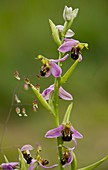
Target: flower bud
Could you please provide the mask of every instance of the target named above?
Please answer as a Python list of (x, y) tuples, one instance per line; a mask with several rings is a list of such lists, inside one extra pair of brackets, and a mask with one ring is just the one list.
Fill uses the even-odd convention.
[(19, 72), (17, 71), (14, 72), (14, 77), (18, 80), (20, 80)]
[(69, 7), (65, 6), (63, 13), (63, 17), (65, 21), (70, 21), (72, 17), (72, 7)]

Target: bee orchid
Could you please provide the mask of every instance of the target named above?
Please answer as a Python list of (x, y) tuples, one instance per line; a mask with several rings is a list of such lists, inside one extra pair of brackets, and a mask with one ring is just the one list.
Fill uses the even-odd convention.
[(71, 52), (71, 57), (73, 60), (77, 60), (79, 57), (79, 61), (83, 60), (82, 59), (81, 51), (84, 47), (87, 48), (88, 48), (88, 44), (86, 43), (81, 43), (77, 40), (65, 38), (64, 41), (64, 42), (58, 49), (59, 51), (63, 53), (70, 52)]
[(49, 77), (51, 74), (55, 77), (60, 77), (61, 73), (62, 75), (62, 71), (61, 67), (60, 67), (55, 63), (60, 62), (61, 62), (65, 61), (68, 57), (70, 55), (66, 54), (63, 58), (59, 59), (55, 60), (57, 59), (53, 60), (55, 59), (47, 59), (41, 55), (38, 56), (38, 59), (42, 59), (41, 60), (43, 64), (43, 66), (41, 68), (40, 72), (40, 76), (42, 76)]
[(33, 170), (34, 168), (39, 166), (46, 169), (50, 169), (55, 167), (59, 165), (57, 164), (55, 164), (51, 166), (45, 166), (50, 163), (48, 162), (50, 161), (45, 160), (47, 159), (42, 159), (40, 155), (41, 148), (39, 145), (36, 153), (36, 157), (35, 160), (32, 156), (31, 158), (30, 150), (33, 150), (33, 147), (30, 145), (24, 145), (21, 149), (21, 151), (25, 160), (27, 163), (28, 165), (29, 163), (29, 170)]
[(83, 138), (82, 134), (81, 134), (76, 130), (74, 128), (70, 123), (65, 123), (67, 124), (62, 124), (60, 125), (56, 128), (50, 130), (46, 133), (45, 137), (48, 138), (53, 138), (62, 137), (62, 139), (64, 142), (68, 142), (72, 140), (74, 143), (74, 147), (71, 149), (75, 149), (77, 145), (76, 138)]

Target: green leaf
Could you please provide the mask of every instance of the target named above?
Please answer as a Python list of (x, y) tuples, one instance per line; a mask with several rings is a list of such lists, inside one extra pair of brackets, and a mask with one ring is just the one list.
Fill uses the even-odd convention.
[(10, 163), (9, 162), (6, 156), (4, 155), (3, 155), (6, 163)]
[(68, 123), (69, 123), (70, 114), (72, 109), (73, 103), (71, 103), (68, 107), (65, 114), (63, 121), (63, 124)]
[(52, 33), (54, 40), (59, 47), (61, 44), (60, 37), (59, 39), (59, 34), (58, 30), (53, 22), (49, 19), (49, 21)]
[(40, 92), (36, 89), (36, 87), (31, 84), (30, 85), (30, 86), (33, 91), (37, 97), (38, 99), (45, 108), (54, 115), (54, 114), (53, 110), (44, 98), (41, 94), (42, 93), (38, 93)]
[(80, 170), (93, 170), (101, 164), (108, 159), (108, 156), (107, 156), (102, 159), (93, 164), (90, 165), (83, 168), (77, 169)]
[(60, 85), (61, 85), (66, 82), (71, 75), (78, 64), (79, 63), (79, 59), (77, 59), (73, 64), (63, 76), (62, 78), (61, 76)]
[(21, 153), (20, 149), (18, 149), (19, 157), (19, 158), (21, 165), (21, 170), (26, 170), (26, 166), (24, 158), (22, 152)]
[(71, 164), (71, 170), (77, 170), (77, 162), (75, 153), (73, 151), (72, 156), (73, 154), (73, 160)]

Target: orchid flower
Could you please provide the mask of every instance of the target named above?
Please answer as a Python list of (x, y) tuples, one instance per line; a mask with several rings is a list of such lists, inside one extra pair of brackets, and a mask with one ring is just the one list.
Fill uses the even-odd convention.
[(2, 168), (4, 170), (13, 170), (14, 167), (15, 169), (18, 164), (18, 162), (10, 162), (8, 163), (2, 163), (0, 166), (0, 170)]
[(38, 56), (38, 59), (42, 59), (41, 60), (43, 64), (43, 65), (40, 72), (40, 76), (42, 76), (49, 77), (51, 74), (55, 77), (59, 77), (62, 73), (62, 69), (55, 63), (58, 62), (62, 62), (67, 59), (69, 55), (68, 54), (63, 57), (63, 58), (55, 60), (53, 59), (47, 59), (41, 55)]
[[(72, 95), (63, 89), (62, 86), (60, 86), (59, 91), (59, 97), (63, 99), (64, 100), (73, 100), (73, 99)], [(42, 92), (42, 96), (43, 96), (45, 100), (49, 100), (49, 98), (52, 91), (53, 93), (54, 89), (54, 84), (51, 85)]]
[(26, 160), (27, 164), (30, 164), (33, 158), (31, 157), (30, 150), (33, 150), (33, 147), (30, 145), (24, 145), (21, 149), (21, 151), (25, 160)]
[(82, 59), (81, 51), (84, 47), (87, 48), (88, 48), (88, 44), (86, 43), (80, 43), (78, 40), (70, 39), (65, 38), (64, 41), (64, 42), (58, 49), (59, 51), (63, 53), (70, 52), (71, 52), (71, 57), (72, 59), (77, 60), (79, 57), (79, 61), (83, 60)]
[(41, 148), (40, 150), (41, 147), (39, 145), (38, 147), (36, 155), (36, 158), (35, 159), (31, 157), (30, 150), (33, 150), (33, 147), (30, 145), (24, 145), (21, 149), (21, 151), (25, 160), (26, 160), (27, 164), (30, 164), (29, 169), (29, 170), (33, 170), (35, 166), (39, 166), (46, 169), (54, 168), (55, 167), (59, 165), (57, 164), (55, 164), (51, 166), (45, 166), (50, 162), (45, 159), (42, 159), (40, 155)]
[(73, 159), (72, 151), (69, 149), (65, 147), (63, 147), (62, 151), (63, 149), (62, 154), (62, 156), (61, 161), (62, 167), (64, 167), (70, 165), (72, 163)]
[[(75, 33), (70, 29), (69, 28), (65, 35), (66, 38), (70, 38), (70, 37), (74, 36)], [(56, 27), (58, 30), (60, 34), (61, 35), (63, 31), (64, 27), (65, 26), (59, 25), (56, 26)]]
[(74, 147), (72, 149), (76, 148), (77, 142), (76, 143), (76, 138), (80, 138), (79, 139), (83, 137), (82, 134), (81, 134), (76, 130), (74, 128), (70, 123), (65, 123), (67, 124), (62, 124), (58, 126), (58, 127), (48, 131), (45, 136), (47, 138), (53, 138), (62, 137), (62, 139), (64, 142), (68, 142), (72, 140), (73, 140), (74, 144)]

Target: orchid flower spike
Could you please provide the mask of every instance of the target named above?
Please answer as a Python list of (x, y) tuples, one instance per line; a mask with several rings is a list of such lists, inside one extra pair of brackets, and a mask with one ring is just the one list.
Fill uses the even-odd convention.
[[(72, 95), (63, 89), (62, 86), (60, 86), (59, 91), (59, 97), (64, 100), (73, 100), (73, 99)], [(50, 96), (50, 95), (54, 90), (54, 84), (51, 85), (42, 92), (42, 96), (43, 96), (45, 100), (49, 100)]]
[(82, 134), (81, 134), (76, 130), (74, 128), (70, 123), (65, 123), (67, 124), (62, 124), (58, 126), (58, 127), (48, 131), (45, 136), (47, 138), (53, 138), (62, 137), (62, 139), (64, 142), (68, 142), (72, 140), (73, 140), (74, 144), (74, 147), (71, 149), (75, 149), (77, 144), (76, 139), (76, 138), (80, 138), (79, 139), (83, 137)]
[(8, 163), (3, 163), (0, 165), (0, 169), (7, 170), (11, 170), (15, 169), (18, 164), (18, 162), (10, 162)]
[(27, 164), (31, 165), (29, 166), (29, 170), (33, 170), (36, 166), (39, 166), (46, 169), (54, 168), (55, 167), (59, 165), (57, 164), (55, 164), (51, 166), (45, 166), (50, 162), (45, 159), (42, 159), (40, 155), (41, 148), (39, 145), (38, 147), (36, 155), (36, 156), (35, 160), (32, 156), (31, 158), (30, 150), (31, 150), (34, 148), (30, 145), (24, 145), (21, 149), (21, 151), (25, 160), (27, 163)]
[(82, 59), (81, 51), (84, 47), (88, 49), (88, 44), (86, 43), (80, 43), (78, 40), (70, 39), (65, 38), (64, 41), (64, 42), (58, 49), (59, 51), (63, 53), (70, 52), (71, 52), (71, 57), (73, 60), (77, 60), (79, 57), (79, 61), (83, 60)]
[(43, 64), (43, 65), (40, 72), (40, 76), (42, 76), (49, 77), (51, 74), (55, 77), (60, 77), (61, 73), (62, 75), (62, 69), (55, 63), (58, 62), (62, 62), (67, 59), (69, 55), (68, 54), (63, 57), (63, 58), (55, 60), (53, 59), (48, 59), (44, 57), (41, 55), (38, 56), (38, 59), (42, 59), (41, 60)]

